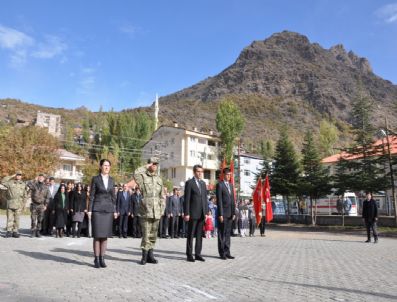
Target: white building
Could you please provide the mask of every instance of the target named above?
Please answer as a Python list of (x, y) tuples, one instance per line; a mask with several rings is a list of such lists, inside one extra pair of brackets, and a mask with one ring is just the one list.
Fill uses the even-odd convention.
[(156, 155), (160, 155), (160, 169), (162, 176), (172, 181), (173, 185), (178, 187), (183, 186), (186, 180), (193, 177), (193, 166), (199, 164), (203, 166), (204, 170), (204, 180), (211, 189), (216, 182), (216, 172), (219, 168), (220, 163), (218, 159), (218, 152), (219, 138), (211, 133), (205, 133), (197, 131), (197, 129), (189, 130), (179, 127), (176, 123), (174, 127), (164, 126), (159, 127), (153, 134), (150, 140), (143, 146), (143, 158), (146, 160), (152, 156)]
[(63, 149), (58, 149), (57, 152), (59, 156), (59, 164), (57, 169), (54, 174), (54, 178), (56, 179), (56, 182), (67, 181), (81, 182), (83, 178), (82, 168), (85, 162), (85, 158), (73, 153), (67, 151)]
[(256, 183), (256, 176), (260, 171), (262, 167), (263, 163), (263, 157), (252, 154), (244, 153), (240, 155), (239, 159), (240, 165), (239, 171), (240, 189), (240, 197), (247, 198), (251, 197), (254, 189), (251, 187), (255, 187)]
[(60, 137), (61, 135), (61, 116), (59, 115), (51, 114), (38, 111), (37, 114), (36, 122), (36, 126), (47, 128), (49, 133), (56, 137)]

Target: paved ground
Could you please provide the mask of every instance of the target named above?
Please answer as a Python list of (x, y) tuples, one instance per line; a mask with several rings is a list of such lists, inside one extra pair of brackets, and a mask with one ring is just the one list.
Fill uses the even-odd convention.
[[(0, 301), (197, 301), (397, 301), (397, 240), (392, 238), (381, 238), (379, 244), (366, 244), (361, 236), (277, 230), (268, 230), (266, 237), (241, 238), (232, 238), (232, 251), (236, 259), (224, 261), (217, 258), (216, 239), (204, 239), (203, 255), (206, 259), (205, 263), (188, 263), (185, 259), (185, 239), (162, 239), (158, 241), (156, 255), (160, 264), (142, 266), (138, 264), (141, 256), (138, 239), (109, 239), (109, 247), (107, 259), (108, 269), (96, 269), (92, 267), (93, 256), (91, 251), (92, 241), (87, 238), (74, 239), (70, 238), (59, 239), (46, 237), (40, 239), (23, 236), (19, 239), (11, 239), (0, 238)], [(0, 215), (0, 225), (4, 227), (5, 217)], [(29, 218), (23, 217), (23, 226), (27, 227)]]

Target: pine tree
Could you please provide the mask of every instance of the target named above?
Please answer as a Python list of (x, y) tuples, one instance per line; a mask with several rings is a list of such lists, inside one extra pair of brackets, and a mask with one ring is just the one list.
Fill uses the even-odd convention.
[(280, 133), (280, 137), (277, 143), (275, 157), (275, 162), (273, 172), (271, 175), (271, 185), (272, 195), (281, 194), (287, 202), (287, 216), (289, 221), (289, 208), (290, 196), (296, 195), (298, 191), (299, 176), (300, 172), (300, 167), (296, 152), (288, 136), (287, 129), (283, 128)]
[(303, 174), (300, 180), (300, 190), (304, 195), (309, 196), (311, 208), (312, 223), (315, 225), (316, 221), (316, 213), (312, 211), (314, 206), (315, 207), (317, 199), (329, 193), (331, 189), (331, 183), (328, 171), (321, 163), (321, 161), (317, 147), (314, 141), (313, 135), (309, 130), (305, 136), (302, 151), (303, 156), (302, 161)]
[[(373, 106), (372, 102), (366, 97), (359, 97), (353, 102), (352, 117), (355, 139), (352, 146), (343, 150), (348, 155), (346, 160), (340, 161), (339, 165), (339, 169), (345, 171), (349, 171), (349, 177), (340, 175), (339, 178), (347, 178), (348, 182), (344, 184), (339, 181), (335, 183), (343, 187), (347, 190), (358, 191), (367, 191), (376, 192), (384, 190), (389, 186), (383, 169), (385, 161), (385, 157), (380, 155), (383, 153), (383, 145), (374, 146), (373, 139), (375, 133), (375, 129), (371, 122), (372, 118)], [(343, 191), (340, 187), (338, 191)]]

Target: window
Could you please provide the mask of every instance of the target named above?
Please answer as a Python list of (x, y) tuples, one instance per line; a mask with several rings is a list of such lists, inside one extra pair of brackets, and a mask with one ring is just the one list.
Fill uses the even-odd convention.
[(209, 160), (213, 160), (214, 157), (213, 154), (207, 154), (207, 159)]
[(244, 161), (245, 164), (249, 164), (250, 163), (250, 159), (249, 158), (245, 158)]
[(198, 143), (201, 144), (205, 144), (206, 145), (207, 144), (207, 140), (205, 139), (198, 139)]
[(63, 166), (63, 170), (66, 171), (71, 172), (72, 170), (72, 165), (70, 164), (64, 164)]
[(250, 174), (251, 174), (249, 170), (244, 170), (244, 175), (246, 176), (250, 176)]
[(195, 151), (193, 150), (190, 151), (190, 156), (193, 157), (195, 157)]
[(210, 179), (211, 175), (211, 171), (209, 170), (204, 170), (204, 179)]
[(190, 141), (192, 142), (196, 142), (196, 138), (192, 137), (190, 137)]
[(176, 168), (172, 168), (171, 171), (172, 169), (171, 173), (172, 171), (172, 178), (176, 178)]
[(170, 154), (170, 158), (173, 159), (174, 159), (174, 152), (171, 152)]
[(216, 146), (216, 142), (212, 140), (208, 140), (208, 145), (211, 146)]
[(172, 138), (171, 140), (171, 144), (175, 144), (175, 138)]

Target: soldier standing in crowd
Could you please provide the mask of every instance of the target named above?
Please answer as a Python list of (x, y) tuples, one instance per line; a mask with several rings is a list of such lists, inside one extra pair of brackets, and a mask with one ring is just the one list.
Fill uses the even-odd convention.
[(18, 171), (15, 175), (4, 177), (1, 182), (7, 189), (7, 225), (5, 238), (11, 236), (17, 238), (19, 237), (19, 219), (20, 215), (23, 210), (25, 205), (26, 195), (26, 184), (22, 180), (22, 172)]
[(145, 266), (146, 262), (156, 264), (158, 261), (154, 258), (153, 249), (155, 245), (157, 237), (157, 233), (159, 225), (159, 219), (164, 212), (165, 202), (163, 195), (163, 183), (161, 178), (157, 172), (159, 160), (157, 157), (151, 157), (148, 161), (147, 165), (137, 169), (134, 174), (134, 179), (130, 181), (127, 185), (135, 188), (137, 184), (141, 190), (143, 197), (142, 201), (140, 204), (139, 212), (141, 216), (142, 233), (143, 233), (141, 244), (142, 254), (141, 264)]
[(44, 182), (45, 178), (44, 174), (39, 174), (38, 179), (34, 181), (30, 181), (26, 184), (31, 191), (31, 198), (32, 202), (30, 206), (31, 216), (31, 237), (41, 237), (40, 231), (42, 222), (47, 205), (51, 197), (50, 191)]
[(371, 228), (374, 238), (374, 243), (378, 243), (378, 237), (377, 226), (378, 214), (377, 205), (375, 201), (372, 197), (371, 191), (366, 193), (366, 198), (363, 203), (363, 206), (362, 217), (365, 223), (366, 228), (367, 232), (367, 243), (371, 242)]

